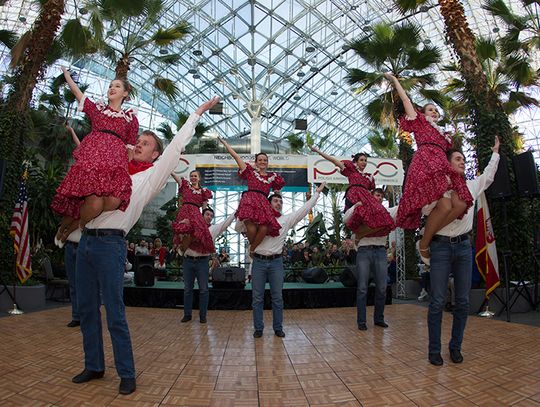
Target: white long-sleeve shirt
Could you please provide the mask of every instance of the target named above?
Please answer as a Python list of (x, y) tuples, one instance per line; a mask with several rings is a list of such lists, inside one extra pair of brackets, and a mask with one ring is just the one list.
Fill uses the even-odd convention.
[[(365, 246), (385, 246), (388, 235), (384, 236), (378, 237), (364, 237), (357, 243), (356, 247)], [(345, 212), (343, 220), (346, 224), (354, 212), (355, 208), (351, 207)], [(385, 208), (389, 213), (391, 217), (395, 220), (397, 213), (398, 205), (390, 208)]]
[[(227, 217), (225, 221), (215, 224), (209, 226), (209, 231), (214, 241), (229, 227), (235, 218), (235, 214), (233, 213)], [(185, 253), (185, 255), (195, 257), (208, 256), (208, 253), (204, 254), (188, 248)]]
[[(472, 180), (467, 180), (467, 186), (474, 200), (476, 200), (493, 182), (497, 169), (500, 158), (499, 153), (493, 153), (490, 160), (483, 173), (478, 177)], [(474, 211), (474, 204), (461, 219), (457, 219), (437, 232), (436, 234), (444, 236), (453, 237), (459, 236), (467, 233), (471, 231), (473, 224), (475, 209)]]
[[(283, 215), (276, 218), (281, 227), (279, 231), (279, 235), (275, 237), (270, 236), (266, 236), (260, 244), (255, 248), (255, 253), (267, 256), (281, 254), (283, 250), (283, 246), (287, 237), (289, 230), (295, 226), (298, 222), (304, 218), (315, 205), (320, 194), (316, 191), (311, 198), (298, 210), (289, 214)], [(235, 226), (235, 230), (240, 233), (245, 231), (245, 226), (243, 222), (238, 222)]]
[(196, 125), (201, 117), (193, 112), (171, 142), (165, 149), (163, 153), (153, 166), (144, 171), (139, 172), (131, 176), (132, 182), (132, 192), (129, 204), (125, 211), (117, 210), (104, 212), (86, 224), (87, 229), (122, 229), (127, 234), (139, 218), (144, 208), (161, 190), (165, 185), (170, 175), (179, 163), (179, 158), (183, 149), (190, 141), (193, 136)]

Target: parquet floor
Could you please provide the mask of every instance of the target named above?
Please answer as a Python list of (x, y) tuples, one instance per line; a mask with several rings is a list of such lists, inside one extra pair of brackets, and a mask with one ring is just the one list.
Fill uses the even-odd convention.
[[(415, 305), (401, 304), (386, 307), (386, 318), (391, 327), (384, 329), (368, 325), (368, 332), (356, 331), (355, 308), (296, 310), (285, 311), (285, 340), (275, 337), (271, 328), (270, 313), (265, 311), (266, 330), (262, 339), (252, 339), (251, 315), (250, 311), (210, 311), (207, 325), (201, 325), (196, 318), (188, 324), (181, 324), (182, 310), (128, 308), (128, 318), (133, 340), (137, 372), (137, 392), (129, 396), (118, 396), (118, 380), (114, 367), (108, 334), (106, 338), (107, 371), (103, 379), (80, 385), (71, 384), (71, 378), (83, 369), (80, 331), (65, 327), (70, 318), (69, 307), (0, 319), (0, 406), (154, 406), (343, 406), (540, 406), (540, 328), (473, 317), (469, 319), (463, 350), (465, 361), (460, 365), (452, 364), (445, 349), (443, 367), (432, 367), (427, 360), (426, 309)], [(450, 314), (444, 314), (443, 341), (448, 342), (450, 327)], [(368, 307), (368, 317), (372, 317), (373, 308)]]

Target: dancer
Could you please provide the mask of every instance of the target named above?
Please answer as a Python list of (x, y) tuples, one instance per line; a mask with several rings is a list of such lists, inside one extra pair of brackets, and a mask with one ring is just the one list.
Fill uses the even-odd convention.
[(86, 223), (104, 211), (111, 211), (117, 209), (126, 210), (131, 194), (131, 181), (128, 171), (128, 148), (132, 148), (136, 141), (139, 127), (138, 121), (133, 109), (121, 110), (122, 103), (127, 97), (131, 87), (126, 79), (115, 79), (110, 83), (108, 93), (108, 105), (100, 102), (95, 103), (86, 97), (80, 90), (67, 69), (62, 67), (66, 81), (79, 103), (79, 109), (86, 113), (92, 124), (92, 131), (83, 140), (73, 154), (75, 162), (58, 188), (51, 206), (56, 213), (64, 216), (55, 238), (57, 245), (63, 245), (70, 233), (78, 227), (84, 227)]
[[(359, 330), (363, 331), (367, 330), (366, 319), (366, 308), (369, 278), (372, 271), (375, 286), (374, 311), (374, 325), (385, 328), (389, 327), (384, 318), (384, 310), (386, 298), (387, 281), (388, 273), (388, 264), (386, 248), (387, 235), (375, 237), (366, 237), (357, 242), (355, 247), (357, 251), (355, 264), (355, 268), (357, 283), (357, 294), (356, 298), (357, 308), (357, 325)], [(385, 196), (384, 190), (380, 188), (374, 188), (372, 194), (377, 201), (382, 204)], [(357, 207), (362, 205), (361, 201), (357, 203), (347, 210), (344, 216), (345, 223), (353, 216)], [(397, 206), (386, 209), (393, 219), (397, 212)]]
[[(283, 248), (289, 232), (300, 220), (304, 218), (315, 205), (326, 184), (323, 182), (316, 190), (311, 199), (296, 211), (289, 214), (282, 215), (283, 201), (281, 195), (275, 193), (268, 198), (273, 211), (273, 216), (277, 218), (281, 228), (277, 236), (266, 236), (253, 254), (252, 277), (252, 302), (254, 329), (253, 338), (259, 338), (263, 336), (264, 322), (263, 316), (265, 285), (268, 280), (270, 288), (272, 307), (273, 330), (275, 335), (281, 338), (286, 337), (283, 328), (283, 297), (282, 292), (284, 279), (283, 256)], [(234, 229), (238, 232), (244, 232), (245, 222), (237, 222)]]
[(396, 77), (387, 72), (385, 76), (395, 88), (403, 104), (405, 113), (400, 119), (400, 125), (403, 130), (413, 132), (417, 145), (417, 150), (409, 167), (402, 197), (399, 204), (396, 225), (405, 229), (415, 229), (419, 227), (422, 213), (428, 216), (424, 233), (417, 245), (422, 261), (429, 265), (429, 246), (434, 234), (457, 218), (461, 218), (472, 204), (473, 200), (463, 177), (450, 167), (445, 154), (452, 146), (452, 141), (450, 135), (445, 133), (435, 123), (440, 119), (440, 115), (435, 105), (427, 104), (421, 110), (417, 111)]
[[(193, 291), (195, 279), (196, 277), (199, 288), (199, 321), (203, 324), (207, 322), (207, 313), (209, 298), (209, 291), (208, 287), (210, 255), (214, 255), (214, 251), (210, 252), (205, 250), (201, 252), (201, 245), (194, 241), (186, 251), (183, 258), (184, 288), (184, 315), (181, 321), (183, 323), (191, 321), (192, 317)], [(223, 233), (234, 220), (235, 215), (233, 214), (228, 217), (222, 222), (212, 225), (211, 224), (214, 217), (214, 211), (210, 208), (205, 208), (202, 215), (209, 233), (213, 242)], [(190, 223), (190, 219), (185, 219), (181, 221), (185, 223)]]
[[(428, 315), (429, 349), (428, 359), (431, 364), (438, 366), (443, 364), (441, 353), (441, 330), (442, 318), (447, 296), (447, 290), (450, 274), (454, 277), (455, 306), (453, 310), (453, 319), (449, 349), (450, 358), (455, 363), (461, 363), (463, 359), (461, 348), (466, 323), (469, 311), (469, 294), (471, 286), (472, 260), (471, 244), (468, 236), (472, 230), (475, 211), (470, 208), (461, 219), (457, 219), (440, 230), (434, 235), (430, 246), (431, 254), (430, 281), (430, 299)], [(473, 180), (466, 181), (467, 188), (476, 201), (494, 180), (500, 158), (499, 153), (499, 139), (496, 137), (491, 158), (482, 175)], [(464, 179), (465, 165), (465, 159), (463, 153), (458, 150), (452, 149), (447, 152), (447, 158), (451, 166)]]
[[(197, 251), (204, 253), (211, 253), (215, 252), (213, 240), (208, 230), (208, 226), (201, 213), (201, 208), (207, 208), (208, 200), (212, 198), (212, 192), (200, 186), (201, 176), (199, 171), (195, 170), (189, 173), (190, 180), (189, 182), (185, 179), (174, 174), (171, 174), (179, 186), (178, 193), (182, 198), (182, 205), (180, 208), (172, 227), (175, 234), (175, 239), (180, 245), (180, 249), (182, 253), (186, 251), (193, 241), (197, 243)], [(187, 218), (190, 222), (181, 222)]]
[(265, 236), (278, 236), (281, 227), (273, 215), (272, 208), (267, 199), (270, 190), (273, 189), (274, 193), (279, 193), (285, 184), (284, 180), (279, 174), (271, 172), (267, 172), (268, 164), (268, 157), (266, 153), (259, 153), (255, 155), (255, 165), (254, 167), (244, 162), (241, 158), (228, 144), (225, 140), (218, 138), (219, 142), (220, 141), (235, 160), (239, 168), (239, 176), (248, 181), (248, 190), (243, 193), (236, 214), (238, 220), (245, 222), (246, 234), (250, 244), (250, 254), (254, 252)]
[(368, 155), (364, 153), (358, 153), (353, 156), (352, 160), (345, 160), (341, 161), (336, 158), (321, 152), (316, 146), (308, 146), (312, 151), (317, 153), (340, 169), (341, 174), (347, 177), (349, 182), (349, 186), (345, 194), (345, 198), (346, 202), (344, 211), (347, 211), (350, 207), (359, 202), (363, 204), (355, 206), (355, 211), (345, 224), (355, 235), (355, 243), (367, 236), (373, 237), (382, 236), (387, 236), (395, 227), (394, 221), (379, 201), (369, 192), (375, 189), (375, 183), (372, 174), (364, 172), (367, 165), (367, 161)]

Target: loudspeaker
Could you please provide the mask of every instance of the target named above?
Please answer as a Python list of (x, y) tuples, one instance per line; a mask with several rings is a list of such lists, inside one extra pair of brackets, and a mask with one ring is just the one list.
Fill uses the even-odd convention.
[(243, 289), (245, 286), (245, 274), (246, 272), (244, 268), (236, 267), (219, 267), (213, 271), (212, 276), (212, 288), (236, 288)]
[(513, 196), (510, 180), (508, 172), (508, 166), (506, 157), (503, 155), (501, 155), (498, 167), (492, 184), (487, 190), (488, 195), (493, 199), (504, 199)]
[(519, 194), (525, 197), (532, 197), (540, 194), (540, 190), (538, 182), (538, 171), (531, 151), (528, 151), (513, 157), (514, 170)]
[(6, 166), (6, 162), (4, 159), (0, 159), (0, 198), (2, 197), (3, 193), (3, 189), (5, 174)]
[(356, 287), (357, 285), (357, 280), (355, 275), (355, 271), (354, 267), (348, 267), (344, 269), (339, 278), (340, 282), (346, 287)]
[(295, 119), (294, 122), (294, 126), (295, 130), (307, 130), (307, 120), (305, 119)]
[(321, 284), (325, 282), (328, 278), (326, 271), (320, 268), (311, 268), (303, 271), (302, 276), (303, 280), (307, 283), (314, 284)]
[(223, 102), (219, 102), (209, 109), (209, 114), (219, 115), (222, 115), (223, 113)]
[(148, 255), (143, 255), (139, 254), (135, 256), (134, 273), (134, 281), (135, 285), (148, 287), (153, 286), (155, 281), (154, 276), (154, 256)]

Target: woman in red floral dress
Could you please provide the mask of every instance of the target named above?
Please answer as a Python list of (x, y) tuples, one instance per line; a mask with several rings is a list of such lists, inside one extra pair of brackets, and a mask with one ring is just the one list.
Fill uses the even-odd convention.
[(54, 240), (61, 246), (70, 233), (78, 227), (84, 227), (88, 221), (98, 216), (101, 212), (119, 209), (124, 210), (128, 205), (131, 193), (131, 179), (128, 172), (128, 148), (135, 144), (139, 127), (137, 118), (133, 109), (121, 110), (121, 106), (130, 89), (129, 83), (124, 79), (115, 79), (110, 83), (108, 91), (108, 104), (100, 102), (94, 103), (83, 94), (71, 77), (66, 68), (62, 68), (66, 81), (79, 103), (79, 109), (86, 113), (91, 122), (92, 130), (82, 141), (73, 154), (75, 162), (58, 188), (51, 206), (54, 211), (64, 217)]
[(219, 138), (219, 140), (235, 160), (239, 168), (239, 175), (242, 179), (247, 180), (248, 188), (242, 195), (236, 215), (237, 219), (244, 222), (246, 229), (246, 234), (250, 244), (250, 252), (253, 253), (257, 247), (262, 241), (266, 235), (273, 236), (278, 236), (281, 226), (277, 221), (273, 210), (267, 199), (271, 189), (275, 192), (279, 192), (285, 184), (284, 180), (279, 174), (271, 172), (267, 172), (268, 164), (268, 156), (264, 153), (259, 153), (255, 155), (255, 168), (241, 159), (241, 158), (223, 139)]
[(388, 235), (395, 227), (394, 221), (388, 212), (381, 204), (371, 193), (375, 186), (373, 175), (365, 172), (364, 171), (367, 165), (367, 154), (363, 153), (358, 153), (354, 155), (352, 160), (345, 160), (341, 161), (320, 151), (319, 149), (313, 146), (309, 146), (311, 150), (321, 155), (322, 157), (331, 162), (339, 168), (341, 173), (348, 178), (349, 184), (345, 196), (346, 202), (345, 211), (355, 204), (360, 203), (360, 205), (356, 205), (353, 215), (345, 225), (355, 234), (355, 240), (358, 241), (367, 236), (371, 237), (384, 236)]
[(207, 189), (200, 186), (201, 177), (199, 171), (195, 170), (190, 172), (190, 181), (172, 174), (179, 186), (178, 193), (182, 198), (182, 205), (172, 225), (173, 230), (175, 234), (174, 240), (180, 244), (181, 251), (184, 252), (190, 247), (200, 253), (215, 253), (214, 243), (207, 224), (204, 219), (201, 212), (201, 208), (205, 208), (212, 197), (212, 192)]
[(428, 216), (423, 236), (416, 246), (424, 263), (429, 264), (429, 246), (433, 236), (442, 228), (454, 220), (463, 216), (468, 208), (472, 206), (473, 200), (464, 178), (451, 168), (446, 157), (446, 151), (452, 147), (452, 140), (450, 135), (440, 130), (436, 123), (441, 117), (434, 104), (426, 104), (421, 111), (417, 111), (396, 77), (388, 73), (384, 76), (390, 81), (396, 90), (403, 104), (405, 115), (400, 118), (400, 125), (403, 130), (413, 133), (417, 144), (417, 150), (408, 169), (403, 195), (399, 203), (396, 224), (405, 229), (417, 229), (420, 225), (421, 214)]

